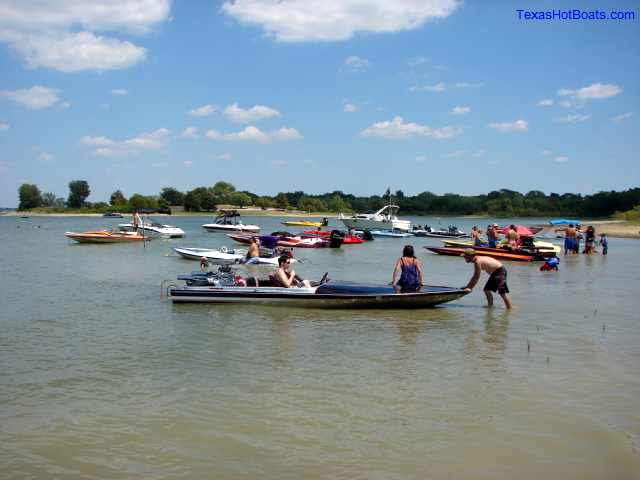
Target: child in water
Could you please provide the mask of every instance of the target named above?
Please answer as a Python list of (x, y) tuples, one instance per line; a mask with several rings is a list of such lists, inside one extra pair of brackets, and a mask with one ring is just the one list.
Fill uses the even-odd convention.
[(608, 241), (607, 237), (605, 233), (602, 233), (601, 236), (600, 241), (599, 243), (602, 248), (602, 253), (603, 255), (607, 255), (608, 251)]
[(557, 257), (551, 257), (540, 267), (540, 271), (548, 271), (553, 270), (558, 271), (559, 260)]

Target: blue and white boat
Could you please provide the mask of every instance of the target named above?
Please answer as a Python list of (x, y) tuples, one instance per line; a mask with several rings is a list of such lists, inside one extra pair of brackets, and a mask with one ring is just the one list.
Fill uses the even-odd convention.
[(404, 238), (413, 236), (413, 234), (406, 231), (395, 229), (390, 230), (371, 230), (370, 232), (374, 237), (391, 238)]
[(423, 286), (420, 290), (411, 292), (402, 292), (389, 285), (382, 285), (332, 281), (327, 279), (328, 273), (318, 282), (311, 282), (311, 287), (295, 287), (287, 288), (275, 285), (273, 277), (257, 280), (253, 277), (242, 279), (229, 270), (209, 273), (194, 272), (189, 275), (178, 276), (178, 279), (187, 282), (186, 286), (172, 286), (167, 289), (168, 297), (175, 303), (219, 303), (276, 305), (315, 308), (339, 308), (343, 309), (364, 308), (384, 309), (389, 308), (398, 308), (413, 309), (430, 307), (455, 300), (467, 294), (464, 289), (442, 286)]

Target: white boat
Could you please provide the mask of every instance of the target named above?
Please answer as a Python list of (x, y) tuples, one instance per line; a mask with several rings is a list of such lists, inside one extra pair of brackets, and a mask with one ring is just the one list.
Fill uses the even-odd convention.
[(370, 233), (375, 237), (399, 238), (404, 238), (412, 236), (414, 234), (395, 229), (393, 230), (371, 230)]
[(223, 210), (215, 219), (213, 223), (207, 224), (203, 224), (202, 227), (211, 232), (219, 231), (232, 232), (236, 231), (255, 232), (260, 232), (260, 227), (256, 225), (246, 225), (242, 222), (240, 214), (236, 210), (227, 211)]
[[(184, 237), (185, 233), (181, 228), (164, 224), (151, 220), (152, 221), (147, 221), (137, 226), (137, 231), (147, 233), (145, 234), (157, 235), (172, 238), (179, 238)], [(119, 224), (119, 228), (123, 231), (136, 231), (136, 228), (133, 223), (127, 223), (125, 224)]]
[[(238, 264), (264, 266), (269, 266), (277, 268), (279, 255), (275, 255), (270, 257), (254, 257), (250, 259), (246, 260), (246, 250), (240, 249), (228, 249), (224, 246), (219, 249), (189, 248), (182, 248), (176, 247), (172, 249), (185, 259), (196, 260), (201, 260), (205, 257), (208, 263), (216, 265), (225, 265)], [(293, 258), (290, 258), (291, 264), (297, 261)]]
[(341, 214), (339, 218), (348, 229), (358, 229), (362, 230), (366, 229), (370, 230), (374, 229), (383, 230), (397, 230), (408, 231), (412, 223), (408, 220), (400, 220), (396, 215), (399, 207), (395, 205), (386, 205), (375, 213), (355, 214), (350, 217), (345, 217)]

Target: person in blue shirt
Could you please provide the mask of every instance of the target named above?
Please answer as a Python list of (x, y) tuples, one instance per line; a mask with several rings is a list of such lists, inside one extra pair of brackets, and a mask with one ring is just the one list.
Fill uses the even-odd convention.
[(602, 233), (600, 238), (600, 242), (599, 243), (602, 248), (602, 253), (603, 255), (607, 255), (608, 251), (608, 241), (607, 237), (605, 233)]

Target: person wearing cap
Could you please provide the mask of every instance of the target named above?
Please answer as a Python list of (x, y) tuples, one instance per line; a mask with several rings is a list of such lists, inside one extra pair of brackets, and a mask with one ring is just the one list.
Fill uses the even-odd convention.
[(474, 273), (468, 283), (463, 289), (469, 292), (473, 290), (480, 277), (482, 270), (489, 274), (489, 278), (484, 287), (484, 291), (489, 307), (493, 307), (493, 297), (492, 292), (497, 292), (502, 298), (507, 309), (512, 309), (512, 304), (509, 295), (509, 290), (507, 284), (507, 272), (502, 263), (493, 258), (484, 256), (476, 255), (475, 250), (469, 248), (464, 250), (463, 256), (466, 262), (474, 264)]

